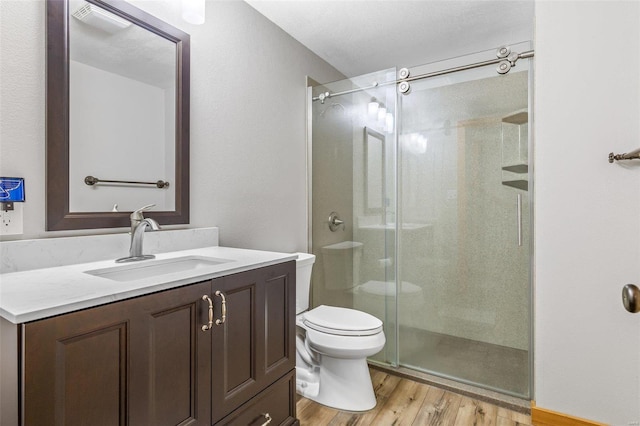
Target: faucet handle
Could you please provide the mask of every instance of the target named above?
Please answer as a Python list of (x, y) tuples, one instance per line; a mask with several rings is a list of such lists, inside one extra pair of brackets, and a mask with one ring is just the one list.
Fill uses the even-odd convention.
[(142, 220), (144, 219), (143, 212), (150, 209), (155, 206), (155, 204), (151, 204), (142, 207), (132, 212), (130, 216), (131, 220)]

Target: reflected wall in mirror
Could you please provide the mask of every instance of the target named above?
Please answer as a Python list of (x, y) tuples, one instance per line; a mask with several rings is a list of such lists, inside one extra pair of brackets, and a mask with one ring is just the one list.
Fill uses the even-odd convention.
[(369, 214), (381, 213), (383, 209), (383, 202), (385, 198), (385, 135), (365, 126), (364, 131), (364, 184), (365, 212)]
[[(163, 224), (189, 223), (189, 35), (123, 1), (113, 0), (48, 0), (47, 9), (48, 52), (47, 61), (47, 230), (119, 227), (129, 226), (128, 213), (144, 205), (154, 203), (157, 207), (146, 215)], [(88, 175), (104, 181), (150, 182), (146, 184), (111, 182), (86, 183)], [(155, 183), (160, 180), (170, 183), (161, 187)], [(116, 203), (120, 212), (110, 212)]]

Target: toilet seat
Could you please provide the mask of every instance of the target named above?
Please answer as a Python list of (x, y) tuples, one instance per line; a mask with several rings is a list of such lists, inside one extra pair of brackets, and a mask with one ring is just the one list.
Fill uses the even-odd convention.
[(371, 336), (380, 333), (383, 328), (382, 321), (372, 315), (357, 310), (330, 306), (321, 305), (303, 314), (303, 323), (309, 328), (316, 331), (329, 334), (343, 336)]

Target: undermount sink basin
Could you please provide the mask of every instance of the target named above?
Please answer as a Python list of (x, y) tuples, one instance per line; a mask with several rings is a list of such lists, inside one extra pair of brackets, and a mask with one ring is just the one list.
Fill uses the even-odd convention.
[(161, 275), (172, 274), (178, 272), (188, 272), (222, 264), (232, 262), (232, 260), (200, 256), (187, 256), (161, 260), (147, 260), (121, 266), (117, 266), (87, 271), (83, 273), (99, 277), (121, 282), (137, 280)]

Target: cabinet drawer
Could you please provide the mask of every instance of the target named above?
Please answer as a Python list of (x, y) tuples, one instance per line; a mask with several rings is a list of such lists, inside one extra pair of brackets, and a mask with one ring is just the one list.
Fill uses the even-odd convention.
[(220, 421), (217, 425), (240, 425), (259, 426), (264, 425), (267, 421), (266, 413), (272, 420), (268, 424), (269, 426), (282, 425), (290, 425), (297, 424), (295, 405), (296, 401), (295, 386), (295, 370), (293, 370), (257, 395), (232, 413)]

